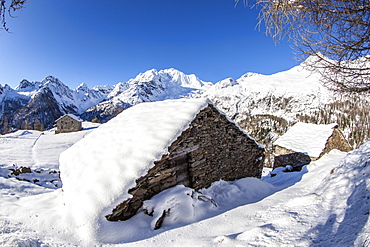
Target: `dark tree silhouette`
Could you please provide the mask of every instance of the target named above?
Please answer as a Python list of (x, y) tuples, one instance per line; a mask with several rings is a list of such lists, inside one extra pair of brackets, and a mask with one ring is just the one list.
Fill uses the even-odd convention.
[(2, 29), (5, 29), (8, 33), (9, 31), (9, 27), (8, 29), (7, 24), (6, 20), (8, 16), (13, 17), (12, 13), (23, 8), (24, 8), (24, 4), (29, 0), (0, 0), (0, 23), (2, 27)]

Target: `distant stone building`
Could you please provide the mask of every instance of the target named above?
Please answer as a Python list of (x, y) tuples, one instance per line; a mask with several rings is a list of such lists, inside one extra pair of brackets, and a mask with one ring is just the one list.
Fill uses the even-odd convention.
[(309, 159), (312, 161), (319, 159), (325, 154), (330, 152), (331, 150), (336, 149), (345, 152), (351, 151), (352, 149), (350, 145), (342, 133), (339, 129), (337, 124), (320, 125), (299, 122), (294, 125), (282, 136), (274, 142), (274, 155), (275, 157), (274, 168), (282, 166), (290, 165), (294, 166), (294, 164), (299, 165), (303, 165), (309, 163)]
[(311, 158), (307, 155), (303, 153), (299, 152), (295, 152), (291, 153), (280, 155), (274, 157), (273, 168), (274, 169), (278, 167), (285, 167), (290, 166), (285, 170), (288, 171), (301, 171), (301, 170), (304, 165), (308, 165), (311, 161)]
[(67, 114), (63, 116), (56, 120), (56, 130), (55, 132), (56, 134), (61, 133), (65, 133), (74, 132), (82, 130), (82, 120), (78, 117), (72, 114)]
[(188, 187), (196, 189), (207, 188), (215, 181), (222, 180), (230, 181), (246, 177), (255, 177), (260, 178), (262, 173), (264, 153), (264, 148), (257, 143), (242, 130), (216, 109), (210, 101), (207, 106), (199, 111), (194, 113), (194, 119), (189, 119), (189, 126), (182, 126), (182, 131), (180, 136), (167, 147), (158, 147), (162, 149), (167, 148), (168, 152), (161, 159), (154, 161), (154, 167), (148, 170), (146, 174), (136, 180), (136, 185), (127, 192), (133, 196), (129, 199), (121, 203), (113, 210), (112, 214), (105, 216), (110, 221), (126, 220), (135, 215), (138, 210), (142, 205), (144, 200), (147, 200), (162, 191), (171, 187), (182, 184)]

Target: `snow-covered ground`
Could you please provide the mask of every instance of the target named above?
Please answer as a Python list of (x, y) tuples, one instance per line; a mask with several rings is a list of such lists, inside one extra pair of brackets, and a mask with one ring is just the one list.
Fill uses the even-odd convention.
[[(47, 131), (21, 130), (5, 135), (0, 135), (0, 176), (5, 177), (13, 176), (12, 172), (8, 169), (16, 169), (20, 170), (23, 167), (30, 168), (33, 173), (24, 173), (17, 176), (20, 179), (25, 179), (32, 182), (35, 179), (40, 180), (37, 183), (43, 186), (52, 188), (61, 186), (59, 175), (59, 155), (75, 143), (83, 138), (93, 130), (97, 128), (100, 124), (86, 122), (82, 123), (83, 130), (79, 132), (55, 134), (55, 130), (53, 129)], [(49, 182), (53, 180), (53, 184)]]
[[(5, 170), (13, 165), (30, 167), (34, 169), (59, 169), (59, 154), (91, 131), (93, 127), (81, 132), (56, 135), (50, 132), (20, 131), (0, 137), (0, 163), (2, 170), (0, 174), (0, 246), (154, 246), (370, 246), (370, 139), (358, 149), (347, 154), (334, 150), (320, 159), (303, 168), (301, 172), (279, 173), (274, 177), (270, 177), (266, 169), (263, 179), (247, 178), (232, 182), (218, 181), (209, 188), (197, 192), (182, 186), (175, 187), (161, 193), (146, 202), (143, 207), (154, 212), (152, 217), (142, 212), (125, 222), (101, 222), (100, 231), (95, 239), (89, 241), (85, 239), (84, 232), (78, 230), (84, 228), (83, 224), (73, 227), (65, 216), (65, 200), (62, 189), (45, 185), (40, 186), (31, 182), (20, 181), (13, 177), (8, 177)], [(172, 208), (159, 230), (153, 230), (154, 224), (165, 209)], [(92, 184), (90, 194), (99, 193)], [(81, 208), (89, 210), (89, 205), (81, 204)]]

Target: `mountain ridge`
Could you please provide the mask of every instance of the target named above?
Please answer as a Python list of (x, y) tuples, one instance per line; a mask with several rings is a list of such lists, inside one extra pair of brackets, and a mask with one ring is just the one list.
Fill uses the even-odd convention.
[[(0, 133), (6, 133), (21, 128), (35, 128), (35, 121), (39, 121), (38, 127), (48, 128), (52, 127), (57, 116), (69, 113), (75, 114), (87, 121), (106, 122), (124, 110), (132, 106), (143, 102), (158, 101), (169, 99), (200, 97), (208, 97), (229, 117), (237, 123), (259, 141), (268, 146), (272, 141), (285, 132), (288, 127), (298, 121), (318, 123), (328, 123), (337, 122), (350, 140), (351, 144), (356, 147), (370, 137), (369, 116), (365, 115), (369, 110), (370, 101), (365, 97), (361, 97), (336, 94), (323, 86), (320, 82), (320, 74), (306, 70), (301, 64), (288, 70), (269, 75), (265, 75), (249, 72), (237, 79), (227, 78), (216, 83), (212, 83), (203, 81), (193, 74), (189, 75), (172, 68), (163, 70), (152, 69), (139, 74), (126, 82), (121, 82), (114, 85), (96, 86), (90, 89), (84, 82), (75, 89), (71, 89), (57, 78), (52, 76), (48, 76), (40, 82), (30, 82), (26, 80), (22, 80), (15, 90), (6, 85), (0, 87)], [(34, 108), (50, 117), (45, 117), (40, 114), (25, 114)], [(47, 97), (35, 97), (41, 93), (48, 94)], [(40, 103), (40, 99), (48, 99)]]

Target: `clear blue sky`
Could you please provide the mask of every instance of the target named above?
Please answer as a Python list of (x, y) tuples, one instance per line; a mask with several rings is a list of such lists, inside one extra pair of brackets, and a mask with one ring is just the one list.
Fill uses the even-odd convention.
[(290, 44), (285, 41), (275, 45), (272, 39), (256, 28), (258, 11), (249, 8), (240, 3), (235, 7), (233, 0), (105, 0), (30, 0), (22, 11), (14, 13), (18, 18), (7, 18), (8, 26), (12, 33), (0, 32), (0, 85), (8, 84), (14, 88), (23, 79), (38, 81), (49, 75), (57, 77), (73, 89), (83, 82), (92, 87), (96, 85), (113, 84), (126, 81), (149, 69), (158, 69), (175, 68), (188, 74), (195, 73), (201, 80), (215, 82), (230, 77), (236, 79), (247, 72), (270, 74), (285, 70), (297, 65)]

